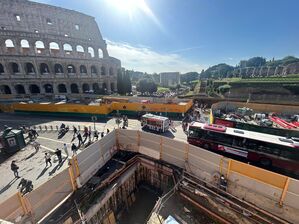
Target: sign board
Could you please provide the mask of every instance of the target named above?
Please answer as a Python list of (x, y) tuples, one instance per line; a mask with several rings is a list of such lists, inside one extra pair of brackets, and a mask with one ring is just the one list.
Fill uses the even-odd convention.
[(9, 146), (12, 147), (17, 145), (16, 140), (14, 137), (10, 137), (12, 138), (8, 138), (7, 141)]

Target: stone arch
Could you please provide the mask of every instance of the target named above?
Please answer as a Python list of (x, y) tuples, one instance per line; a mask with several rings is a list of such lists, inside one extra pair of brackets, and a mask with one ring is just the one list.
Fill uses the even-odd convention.
[(80, 68), (80, 73), (83, 74), (87, 74), (87, 69), (85, 65), (81, 65)]
[(68, 74), (72, 74), (76, 73), (76, 69), (74, 65), (70, 64), (68, 65), (67, 66), (67, 70)]
[(29, 90), (31, 94), (36, 94), (40, 93), (40, 89), (38, 85), (34, 84), (32, 84), (29, 86)]
[(77, 84), (76, 83), (72, 83), (70, 87), (71, 89), (71, 93), (79, 93), (79, 89)]
[(10, 67), (12, 73), (15, 74), (20, 73), (20, 69), (18, 64), (14, 62), (11, 62), (9, 67)]
[(90, 88), (89, 84), (85, 83), (82, 85), (82, 89), (83, 93), (85, 93), (90, 90)]
[(54, 65), (54, 68), (55, 74), (59, 74), (64, 73), (64, 70), (62, 65), (57, 63)]
[(66, 42), (63, 46), (63, 50), (67, 53), (65, 54), (70, 54), (73, 50), (71, 45), (67, 43)]
[(111, 91), (115, 91), (115, 86), (113, 82), (110, 84)]
[(20, 84), (19, 84), (15, 86), (15, 90), (17, 94), (26, 94), (26, 92), (24, 86)]
[(20, 42), (21, 49), (22, 48), (30, 48), (30, 46), (28, 40), (24, 39), (23, 38)]
[(95, 57), (94, 50), (92, 47), (88, 47), (88, 52), (90, 56), (90, 57), (94, 58)]
[(98, 54), (99, 58), (103, 58), (103, 51), (100, 47), (98, 50)]
[(45, 63), (41, 63), (40, 66), (40, 73), (43, 75), (49, 74), (49, 66)]
[(79, 45), (76, 46), (76, 51), (80, 53), (84, 53), (84, 49), (83, 46)]
[(91, 74), (97, 75), (97, 70), (96, 66), (92, 65), (91, 68)]
[(102, 88), (106, 93), (107, 89), (107, 84), (105, 83), (102, 84)]
[(49, 46), (50, 53), (54, 53), (55, 54), (59, 52), (60, 51), (60, 47), (59, 47), (58, 43), (54, 42), (51, 42), (50, 41)]
[(92, 86), (92, 88), (94, 92), (95, 93), (99, 94), (100, 92), (100, 88), (98, 83), (93, 83)]
[(33, 64), (28, 62), (28, 63), (25, 64), (25, 68), (26, 74), (35, 74), (36, 72), (35, 68)]
[(53, 93), (54, 92), (53, 89), (53, 85), (49, 84), (45, 84), (43, 87), (45, 91), (45, 93)]
[(41, 41), (36, 41), (35, 44), (35, 52), (39, 54), (43, 52), (45, 50), (45, 46), (43, 42)]
[(9, 86), (7, 85), (1, 85), (0, 88), (0, 93), (3, 94), (11, 94), (11, 90)]
[(110, 67), (109, 70), (109, 75), (112, 76), (114, 75), (114, 72), (112, 67)]
[(57, 88), (59, 93), (67, 93), (66, 85), (64, 84), (59, 84)]
[(101, 66), (101, 75), (106, 75), (106, 68), (103, 66)]
[(0, 62), (0, 75), (4, 73), (4, 68), (2, 64)]

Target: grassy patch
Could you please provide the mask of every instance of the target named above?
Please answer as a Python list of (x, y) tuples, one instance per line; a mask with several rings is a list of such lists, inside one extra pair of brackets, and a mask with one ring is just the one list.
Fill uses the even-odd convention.
[(169, 88), (165, 87), (158, 86), (157, 91), (157, 92), (161, 93), (166, 92), (170, 90)]

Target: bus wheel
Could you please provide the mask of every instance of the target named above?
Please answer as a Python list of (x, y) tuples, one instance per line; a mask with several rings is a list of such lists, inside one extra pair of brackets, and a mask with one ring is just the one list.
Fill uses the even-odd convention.
[(211, 148), (210, 144), (206, 143), (202, 146), (204, 147), (202, 148), (209, 149)]
[(262, 166), (267, 167), (271, 167), (272, 165), (272, 163), (270, 159), (262, 158), (261, 158), (259, 162)]

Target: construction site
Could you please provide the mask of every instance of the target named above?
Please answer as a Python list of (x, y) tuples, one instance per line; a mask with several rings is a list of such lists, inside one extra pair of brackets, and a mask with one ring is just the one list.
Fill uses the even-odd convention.
[(69, 168), (61, 172), (31, 192), (24, 195), (17, 193), (3, 202), (0, 206), (0, 218), (13, 223), (146, 223), (298, 223), (299, 219), (298, 214), (299, 184), (297, 180), (221, 156), (184, 142), (141, 131), (116, 129), (100, 140), (92, 144), (69, 161)]

